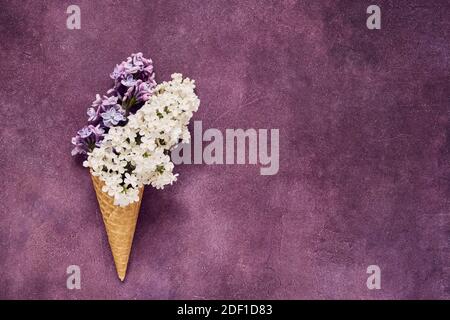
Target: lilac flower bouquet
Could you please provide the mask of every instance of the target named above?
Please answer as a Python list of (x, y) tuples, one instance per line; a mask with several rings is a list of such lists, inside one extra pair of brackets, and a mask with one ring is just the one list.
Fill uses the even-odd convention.
[(73, 146), (72, 155), (82, 155), (85, 159), (82, 165), (89, 169), (115, 263), (118, 276), (123, 281), (125, 277), (138, 215), (145, 185), (150, 185), (157, 189), (161, 189), (177, 180), (178, 175), (173, 172), (174, 165), (170, 159), (171, 151), (180, 142), (189, 142), (190, 136), (188, 125), (191, 118), (198, 109), (200, 101), (195, 92), (195, 81), (176, 73), (172, 74), (171, 80), (156, 84), (152, 61), (143, 57), (142, 52), (132, 55), (115, 67), (110, 76), (114, 81), (113, 87), (103, 96), (97, 95), (91, 106), (87, 110), (88, 124), (79, 130), (72, 140)]

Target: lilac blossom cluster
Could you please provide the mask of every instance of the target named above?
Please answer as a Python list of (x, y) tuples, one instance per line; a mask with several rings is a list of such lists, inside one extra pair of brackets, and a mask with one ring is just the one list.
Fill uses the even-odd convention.
[(127, 60), (116, 66), (110, 76), (114, 81), (114, 86), (102, 98), (98, 93), (95, 100), (87, 110), (88, 124), (77, 132), (76, 136), (72, 138), (72, 144), (76, 146), (72, 151), (72, 155), (80, 154), (86, 157), (88, 152), (99, 146), (105, 135), (111, 127), (118, 126), (122, 126), (126, 124), (128, 115), (133, 114), (142, 107), (152, 94), (156, 84), (152, 60), (144, 58), (142, 53), (136, 53), (127, 58)]

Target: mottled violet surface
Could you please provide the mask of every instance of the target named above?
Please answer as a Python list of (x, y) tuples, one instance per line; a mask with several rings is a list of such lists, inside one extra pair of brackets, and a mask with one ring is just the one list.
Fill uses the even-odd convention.
[[(449, 160), (450, 46), (450, 2), (441, 0), (341, 1), (171, 1), (1, 1), (0, 6), (1, 127), (0, 180), (0, 298), (15, 299), (121, 299), (212, 299), (225, 298), (316, 299), (449, 298), (450, 176)], [(260, 176), (258, 166), (182, 165), (175, 168), (180, 174), (179, 182), (163, 191), (146, 188), (126, 281), (118, 280), (90, 178), (86, 169), (70, 156), (70, 139), (86, 121), (85, 112), (97, 93), (103, 94), (111, 84), (108, 76), (115, 64), (139, 50), (154, 60), (157, 81), (168, 80), (172, 72), (180, 72), (196, 80), (202, 107), (193, 119), (203, 121), (203, 128), (280, 128), (280, 172), (273, 176)], [(366, 28), (366, 7), (375, 3), (382, 8), (382, 30), (372, 32)], [(73, 264), (81, 266), (82, 290), (66, 290), (66, 267)], [(81, 9), (81, 30), (66, 29), (66, 7), (77, 3)], [(366, 268), (372, 264), (381, 266), (382, 290), (368, 290)]]

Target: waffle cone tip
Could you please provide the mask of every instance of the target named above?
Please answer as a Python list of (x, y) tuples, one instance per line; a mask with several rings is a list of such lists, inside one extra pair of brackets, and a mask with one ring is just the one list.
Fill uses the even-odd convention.
[(121, 207), (114, 205), (113, 200), (110, 196), (102, 191), (103, 182), (97, 177), (92, 176), (93, 182), (106, 230), (118, 277), (123, 282), (125, 278), (129, 259), (138, 216), (142, 198), (143, 188), (140, 189), (139, 198), (139, 202), (131, 204), (126, 207)]

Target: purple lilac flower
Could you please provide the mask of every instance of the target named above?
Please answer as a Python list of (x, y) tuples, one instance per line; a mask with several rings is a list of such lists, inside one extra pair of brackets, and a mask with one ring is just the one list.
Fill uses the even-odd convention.
[(90, 136), (93, 132), (93, 131), (89, 126), (85, 126), (87, 127), (84, 127), (77, 132), (77, 133), (80, 137), (84, 139)]
[(128, 89), (124, 96), (123, 101), (127, 103), (129, 101), (134, 101), (135, 103), (139, 103), (147, 101), (150, 97), (151, 96), (153, 87), (148, 83), (141, 80), (137, 80), (135, 86), (128, 88)]
[(90, 125), (84, 127), (78, 131), (76, 136), (72, 138), (72, 144), (75, 146), (71, 153), (73, 155), (79, 154), (86, 155), (87, 153), (92, 151), (95, 147), (99, 147), (100, 143), (104, 136), (104, 130), (98, 125), (96, 126)]
[(101, 112), (99, 113), (102, 120), (104, 126), (107, 127), (118, 125), (120, 121), (125, 121), (126, 119), (124, 116), (125, 111), (118, 102), (118, 97), (114, 96), (110, 97), (105, 96), (101, 106), (99, 109)]
[(149, 80), (153, 80), (152, 77), (154, 77), (153, 68), (153, 63), (151, 59), (148, 59), (144, 58), (142, 53), (138, 53), (136, 54), (132, 54), (131, 59), (134, 65), (138, 67), (140, 72), (141, 72), (141, 77), (140, 79), (146, 82), (152, 82)]
[(118, 97), (114, 96), (109, 96), (111, 97), (104, 96), (104, 98), (102, 102), (102, 105), (105, 106), (112, 105), (116, 105), (118, 102)]
[(147, 101), (150, 97), (152, 93), (152, 87), (149, 83), (145, 82), (143, 82), (139, 83), (140, 79), (136, 85), (136, 92), (135, 90), (136, 100), (139, 102), (143, 102)]
[(103, 123), (106, 127), (110, 127), (118, 125), (119, 122), (122, 121), (126, 120), (126, 119), (123, 114), (112, 107), (108, 110), (101, 114), (101, 116), (103, 119)]
[(87, 109), (88, 121), (94, 124), (98, 124), (102, 119), (102, 114), (107, 111), (113, 108), (118, 112), (125, 113), (121, 106), (118, 102), (119, 98), (115, 96), (107, 97), (109, 96), (104, 96), (103, 99), (97, 93), (96, 100), (93, 102), (91, 107)]
[(99, 94), (96, 94), (96, 99), (93, 101), (91, 106), (95, 108), (96, 108), (101, 105), (103, 100)]
[(87, 109), (88, 121), (94, 123), (98, 122), (99, 118), (99, 112), (101, 111), (99, 107), (102, 105), (103, 100), (99, 94), (96, 94), (96, 99), (92, 102), (91, 107)]
[(98, 94), (87, 111), (89, 125), (82, 128), (72, 140), (75, 147), (72, 151), (72, 155), (79, 154), (85, 155), (99, 145), (104, 135), (108, 131), (110, 127), (125, 124), (129, 113), (136, 113), (150, 97), (156, 84), (152, 60), (144, 58), (142, 53), (133, 54), (120, 64), (116, 65), (110, 76), (114, 81), (114, 87), (107, 91), (107, 96), (102, 97)]
[[(132, 108), (136, 112), (143, 104), (139, 102), (144, 102), (149, 99), (150, 94), (141, 95), (139, 99), (131, 99), (136, 89), (134, 87), (140, 84), (139, 80), (148, 84), (142, 87), (149, 87), (150, 90), (156, 86), (155, 75), (153, 71), (153, 63), (151, 59), (144, 58), (142, 53), (133, 54), (120, 64), (116, 66), (110, 76), (114, 81), (114, 87), (108, 91), (108, 94), (116, 96), (123, 102), (128, 102), (123, 106), (128, 110)], [(145, 90), (145, 92), (150, 91), (145, 88), (140, 88), (139, 91)]]
[(132, 75), (128, 75), (126, 79), (122, 80), (121, 79), (121, 84), (127, 87), (131, 87), (135, 85), (137, 81), (137, 80), (134, 79)]
[(131, 83), (131, 79), (137, 80), (141, 80), (145, 82), (154, 83), (154, 79), (153, 64), (152, 60), (144, 58), (142, 53), (133, 54), (120, 64), (115, 66), (114, 70), (110, 75), (111, 78), (115, 80), (114, 89), (117, 91), (121, 91), (121, 85), (130, 87), (124, 83)]
[(115, 80), (116, 80), (123, 76), (124, 72), (124, 69), (122, 65), (116, 65), (113, 71), (110, 75), (111, 78)]
[(91, 107), (87, 109), (88, 121), (91, 122), (95, 122), (98, 118), (97, 110), (95, 108)]

